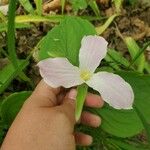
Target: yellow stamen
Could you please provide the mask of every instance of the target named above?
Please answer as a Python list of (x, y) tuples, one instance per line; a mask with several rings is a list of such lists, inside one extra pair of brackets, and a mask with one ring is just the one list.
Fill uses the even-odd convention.
[(80, 74), (80, 77), (85, 81), (89, 80), (91, 77), (92, 76), (90, 72), (86, 70), (82, 70)]

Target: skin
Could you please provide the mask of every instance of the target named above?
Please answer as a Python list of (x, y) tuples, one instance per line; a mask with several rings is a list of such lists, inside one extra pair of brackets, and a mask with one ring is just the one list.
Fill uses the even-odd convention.
[[(76, 124), (75, 117), (75, 98), (77, 93), (75, 89), (71, 89), (68, 93), (59, 88), (55, 89), (50, 87), (43, 81), (41, 81), (36, 88), (31, 96), (27, 99), (10, 128), (2, 145), (1, 150), (33, 150), (75, 150), (76, 144), (80, 145), (89, 146), (92, 142), (92, 137), (83, 133), (74, 133), (74, 125)], [(86, 125), (94, 127), (98, 127), (101, 123), (101, 119), (97, 116), (88, 112), (82, 112), (81, 118), (79, 122)], [(85, 105), (91, 107), (102, 107), (104, 103), (100, 96), (89, 93), (88, 94), (85, 101)]]

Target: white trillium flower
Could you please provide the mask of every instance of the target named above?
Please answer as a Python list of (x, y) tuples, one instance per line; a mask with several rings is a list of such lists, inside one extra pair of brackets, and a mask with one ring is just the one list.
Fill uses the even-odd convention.
[(99, 92), (104, 101), (108, 103), (111, 106), (117, 109), (132, 109), (133, 99), (134, 101), (134, 94), (132, 89), (130, 85), (123, 79), (118, 75), (111, 73), (106, 72), (104, 71), (96, 73), (94, 73), (94, 72), (99, 65), (102, 59), (106, 56), (108, 43), (105, 39), (99, 36), (94, 35), (96, 36), (88, 35), (90, 36), (84, 36), (81, 42), (81, 46), (79, 54), (79, 67), (73, 65), (69, 62), (67, 58), (60, 58), (62, 57), (54, 58), (50, 58), (43, 60), (38, 63), (38, 65), (40, 69), (40, 73), (46, 83), (52, 87), (56, 88), (57, 87), (64, 86), (62, 87), (68, 88), (86, 83), (88, 86)]

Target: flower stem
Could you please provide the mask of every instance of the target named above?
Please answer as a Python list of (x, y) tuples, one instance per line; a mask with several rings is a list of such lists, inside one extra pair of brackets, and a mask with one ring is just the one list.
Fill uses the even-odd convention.
[(75, 115), (76, 121), (78, 121), (81, 115), (81, 114), (83, 107), (84, 103), (88, 90), (88, 86), (85, 84), (81, 84), (83, 85), (79, 85), (77, 88), (77, 92), (76, 103), (76, 108)]

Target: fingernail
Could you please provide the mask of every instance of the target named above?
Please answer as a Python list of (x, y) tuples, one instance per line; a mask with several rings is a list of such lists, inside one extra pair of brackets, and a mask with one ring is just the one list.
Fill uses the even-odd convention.
[(87, 146), (88, 144), (90, 146), (93, 142), (93, 138), (91, 136), (87, 135), (87, 140), (86, 138), (87, 142)]
[(76, 89), (71, 89), (69, 93), (68, 94), (68, 98), (71, 99), (75, 100), (77, 95), (77, 93)]
[(101, 118), (100, 117), (95, 115), (94, 118), (95, 116), (95, 121), (93, 118), (93, 126), (95, 127), (99, 127), (101, 124)]

